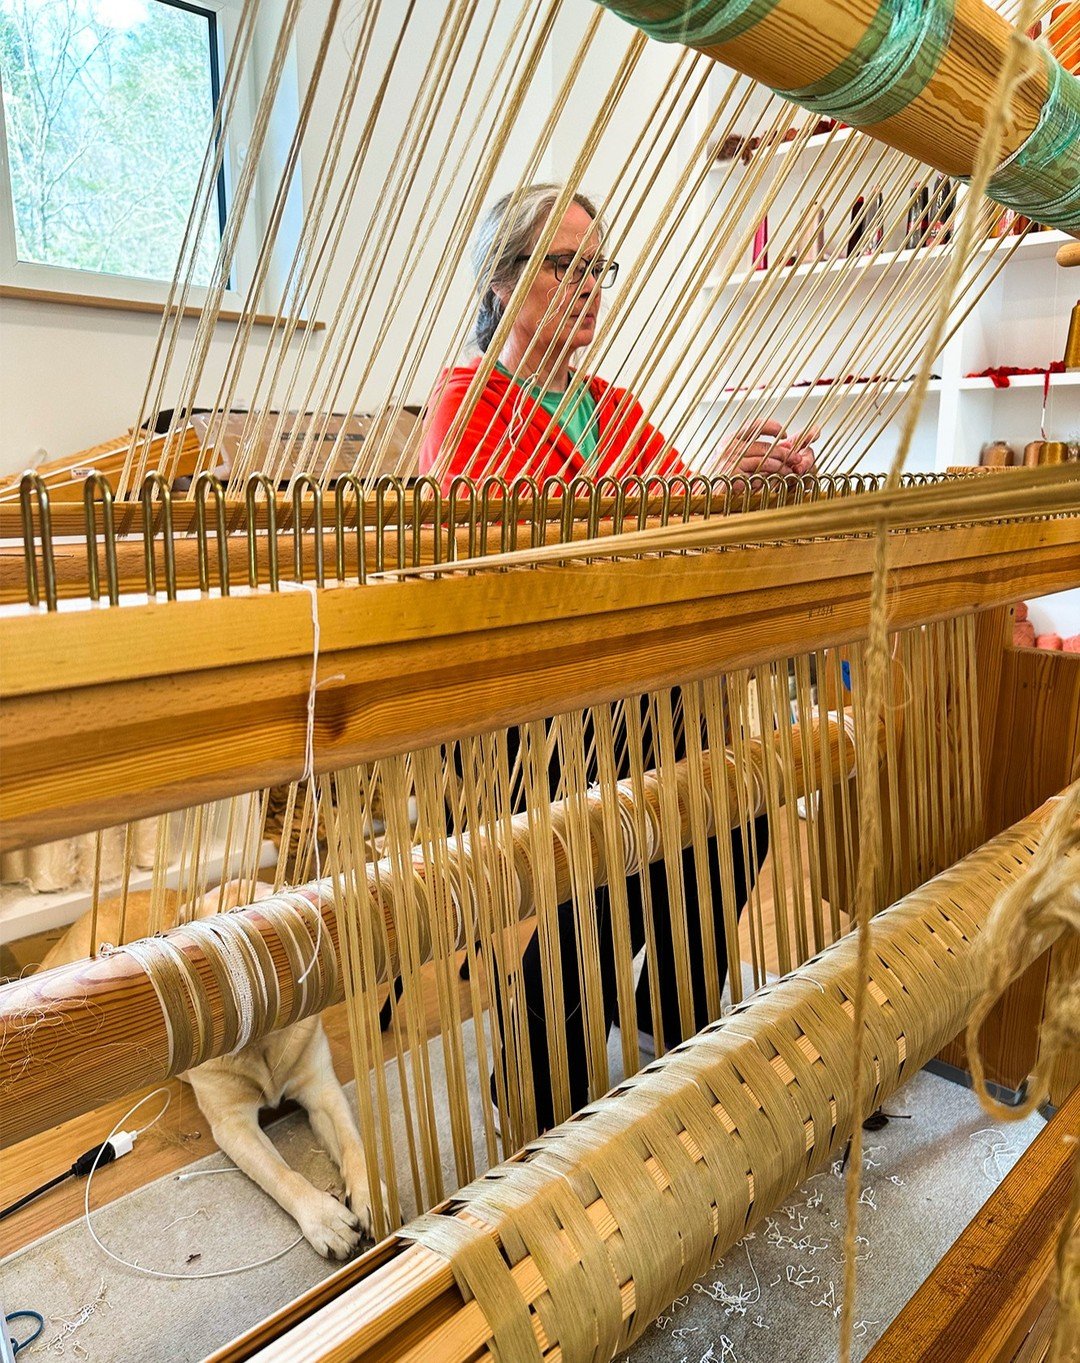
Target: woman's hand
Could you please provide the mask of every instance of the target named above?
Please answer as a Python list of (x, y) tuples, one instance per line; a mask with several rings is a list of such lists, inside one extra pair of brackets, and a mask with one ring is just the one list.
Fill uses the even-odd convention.
[(820, 434), (819, 428), (809, 428), (797, 437), (790, 437), (779, 422), (765, 421), (751, 424), (740, 430), (730, 439), (721, 456), (722, 467), (727, 471), (745, 474), (794, 474), (799, 475), (814, 472), (815, 458), (811, 444)]

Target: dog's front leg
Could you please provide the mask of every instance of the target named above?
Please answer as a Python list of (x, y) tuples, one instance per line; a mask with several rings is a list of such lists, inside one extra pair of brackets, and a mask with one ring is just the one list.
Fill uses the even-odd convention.
[[(367, 1234), (372, 1232), (371, 1196), (363, 1145), (350, 1105), (335, 1072), (327, 1038), (321, 1025), (308, 1047), (302, 1069), (290, 1086), (289, 1091), (307, 1110), (313, 1131), (337, 1164), (345, 1181), (347, 1201)], [(385, 1209), (387, 1194), (383, 1185), (383, 1205)]]
[(359, 1218), (331, 1194), (318, 1190), (287, 1164), (257, 1123), (260, 1094), (255, 1086), (234, 1075), (200, 1073), (198, 1069), (187, 1074), (219, 1148), (248, 1176), (294, 1218), (306, 1239), (322, 1256), (343, 1259), (356, 1249), (361, 1239)]

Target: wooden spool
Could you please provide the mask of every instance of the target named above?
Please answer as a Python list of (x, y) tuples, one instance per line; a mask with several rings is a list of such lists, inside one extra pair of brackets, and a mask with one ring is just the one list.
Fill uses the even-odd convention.
[[(971, 176), (986, 111), (994, 103), (997, 79), (1013, 28), (983, 0), (957, 0), (947, 47), (925, 88), (898, 114), (864, 128), (870, 135), (952, 176)], [(875, 0), (779, 0), (755, 23), (728, 41), (699, 47), (705, 54), (779, 91), (806, 88), (830, 74), (855, 51), (881, 10)], [(1035, 128), (1047, 96), (1046, 67), (1035, 59), (1014, 93), (1001, 156), (1013, 152)], [(660, 20), (671, 21), (674, 33), (686, 7), (682, 0), (600, 0), (627, 21), (643, 25)]]

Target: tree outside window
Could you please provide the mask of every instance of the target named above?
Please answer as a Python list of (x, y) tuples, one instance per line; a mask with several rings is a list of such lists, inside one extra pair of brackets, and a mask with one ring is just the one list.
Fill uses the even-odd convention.
[[(218, 79), (217, 18), (212, 12), (172, 0), (0, 0), (0, 69), (17, 257), (21, 261), (152, 280), (172, 279), (210, 133)], [(210, 285), (219, 243), (224, 202), (221, 187), (197, 253), (194, 283)]]

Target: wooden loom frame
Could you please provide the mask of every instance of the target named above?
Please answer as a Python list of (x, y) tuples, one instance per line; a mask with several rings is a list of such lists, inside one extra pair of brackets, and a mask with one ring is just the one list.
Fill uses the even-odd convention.
[[(970, 100), (972, 90), (976, 92), (976, 106), (986, 102), (977, 98), (979, 90), (985, 95), (994, 83), (995, 61), (985, 62), (979, 48), (984, 39), (999, 59), (1009, 32), (1003, 21), (992, 22), (989, 12), (978, 0), (960, 0), (956, 41), (947, 43), (947, 59), (944, 68), (901, 121), (904, 126), (898, 132), (879, 125), (875, 131), (886, 139), (925, 155), (931, 139), (917, 136), (921, 126), (933, 134), (934, 148), (930, 158), (940, 167), (943, 154), (947, 163), (944, 168), (959, 174), (969, 170), (972, 143), (972, 124), (965, 126), (962, 119), (942, 117), (943, 112), (956, 111), (951, 84), (958, 86)], [(16, 811), (15, 845), (35, 837), (47, 820), (51, 821), (52, 835), (84, 826), (95, 807), (91, 791), (93, 772), (107, 771), (109, 792), (105, 808), (110, 809), (122, 803), (129, 817), (134, 811), (146, 813), (167, 807), (154, 801), (174, 802), (185, 783), (190, 788), (198, 780), (198, 764), (190, 747), (186, 753), (177, 735), (173, 734), (172, 751), (183, 759), (174, 787), (166, 795), (149, 782), (141, 782), (131, 770), (139, 745), (129, 730), (126, 751), (109, 758), (93, 752), (66, 774), (75, 788), (74, 798), (49, 786), (49, 774), (27, 749), (33, 745), (24, 742), (19, 753), (19, 773), (32, 791), (28, 804)], [(650, 629), (653, 654), (639, 648), (633, 655), (636, 681), (643, 686), (661, 686), (666, 680), (681, 680), (684, 677), (674, 676), (674, 644), (685, 639), (687, 629), (696, 630), (698, 639), (722, 652), (735, 648), (735, 657), (727, 660), (727, 666), (745, 665), (751, 658), (738, 654), (730, 628), (726, 632), (715, 612), (719, 593), (713, 592), (710, 604), (715, 609), (688, 614), (689, 598), (683, 595), (673, 611), (670, 601), (642, 600), (641, 587), (648, 585), (631, 577), (620, 565), (604, 571), (588, 569), (590, 583), (602, 582), (611, 591), (612, 608), (603, 624), (610, 629), (611, 615), (628, 609), (618, 595), (630, 587), (630, 609), (642, 611), (647, 607), (661, 628)], [(585, 666), (596, 667), (589, 683), (601, 691), (576, 690), (574, 668), (561, 668), (540, 661), (545, 686), (534, 686), (527, 694), (528, 703), (540, 707), (537, 714), (554, 708), (554, 699), (564, 706), (582, 703), (587, 699), (599, 700), (616, 693), (603, 689), (613, 684), (616, 659), (602, 651), (610, 635), (601, 631), (599, 636), (585, 628), (580, 613), (571, 622), (549, 600), (544, 603), (548, 614), (526, 620), (515, 619), (512, 611), (508, 620), (499, 613), (500, 624), (519, 629), (514, 644), (526, 643), (526, 657), (531, 643), (534, 663), (545, 656), (535, 640), (537, 629), (550, 628), (557, 622), (561, 623), (567, 642), (585, 656)], [(966, 548), (957, 561), (959, 570), (952, 573), (940, 566), (944, 544), (937, 545), (941, 592), (956, 605), (971, 605), (972, 579), (979, 585), (974, 589), (975, 605), (1003, 604), (994, 598), (994, 590), (1001, 591), (1006, 571), (1004, 558), (995, 563), (989, 536), (979, 537), (979, 527), (972, 528), (965, 539)], [(125, 682), (131, 683), (110, 645), (94, 639), (95, 651), (59, 707), (63, 718), (63, 732), (74, 737), (73, 748), (87, 742), (92, 729), (85, 702), (90, 698), (98, 703), (111, 690), (115, 692)], [(223, 673), (231, 662), (248, 669), (244, 674), (245, 683), (256, 677), (263, 686), (262, 695), (276, 703), (276, 714), (270, 714), (276, 726), (274, 736), (285, 742), (287, 752), (295, 750), (295, 720), (290, 730), (288, 712), (295, 709), (297, 664), (295, 655), (284, 660), (279, 654), (272, 662), (250, 647), (216, 659), (218, 673)], [(830, 12), (831, 25), (821, 23), (819, 33), (816, 25), (810, 24), (819, 41), (809, 45), (796, 42), (795, 50), (803, 63), (796, 67), (796, 79), (806, 83), (832, 69), (857, 46), (872, 10), (860, 4), (847, 6), (848, 14)], [(739, 62), (740, 45), (717, 48), (715, 53), (768, 82), (768, 61), (774, 62), (776, 80), (791, 80), (792, 39), (805, 24), (793, 23), (790, 14), (771, 16), (762, 26), (763, 31), (743, 40), (748, 55), (746, 62)], [(328, 761), (329, 766), (405, 746), (403, 731), (395, 734), (397, 743), (380, 749), (388, 740), (370, 711), (367, 724), (359, 727), (359, 731), (349, 732), (349, 710), (351, 697), (338, 694), (330, 721), (338, 742)], [(861, 573), (842, 573), (846, 590), (841, 599), (844, 615), (833, 642), (845, 642), (858, 637), (865, 627), (865, 608), (859, 610), (868, 578), (868, 557), (862, 554)], [(1052, 588), (1044, 584), (1066, 579), (1075, 555), (1075, 538), (1071, 544), (1067, 535), (1056, 543), (1019, 536), (1029, 559), (1045, 555), (1051, 561), (1049, 568), (1043, 567), (1043, 592)], [(897, 599), (901, 618), (911, 624), (919, 622), (911, 599), (935, 584), (934, 572), (920, 576), (925, 563), (902, 556)], [(496, 706), (500, 683), (506, 685), (511, 680), (510, 652), (494, 655), (495, 669), (489, 669), (476, 688), (486, 703), (488, 722), (520, 717), (511, 709), (504, 714)], [(1021, 112), (1006, 141), (1006, 148), (1012, 151), (1020, 137), (1034, 124), (1046, 90), (1039, 73), (1021, 85)], [(447, 653), (423, 660), (416, 656), (420, 648), (414, 647), (408, 664), (419, 672), (434, 665), (442, 691), (428, 683), (427, 702), (434, 708), (461, 685), (455, 681)], [(17, 719), (26, 725), (48, 712), (49, 698), (35, 692), (32, 679), (16, 670)], [(33, 667), (61, 666), (66, 661), (62, 629), (53, 628), (52, 637), (45, 637), (45, 647), (33, 659)], [(785, 622), (790, 629), (813, 619), (815, 608), (805, 595), (796, 601), (786, 600), (783, 607)], [(130, 615), (124, 623), (130, 629), (120, 631), (121, 646), (135, 647), (140, 641), (140, 626), (155, 631), (154, 645), (160, 649), (162, 642), (151, 616), (139, 621)], [(201, 669), (202, 689), (196, 701), (188, 701), (206, 717), (205, 703), (228, 696), (227, 684), (215, 691), (205, 673), (213, 669), (213, 663)], [(247, 783), (284, 778), (296, 774), (294, 761), (290, 773), (278, 772), (275, 776), (260, 768), (248, 734)], [(738, 604), (749, 609), (749, 618), (753, 619), (753, 565), (737, 565), (742, 570), (744, 595), (748, 598)], [(1039, 585), (1032, 585), (1037, 575), (1020, 577), (1011, 584), (1013, 600), (1017, 594), (1039, 594)], [(241, 617), (234, 609), (231, 614), (219, 611), (213, 623), (227, 630)], [(34, 651), (43, 635), (26, 632), (17, 640)], [(486, 610), (497, 613), (505, 606), (497, 593), (486, 600)], [(391, 706), (405, 695), (400, 689), (377, 698)], [(383, 639), (366, 656), (385, 664), (385, 657), (378, 657), (378, 645), (389, 648), (390, 639)], [(201, 640), (191, 631), (180, 637), (181, 645), (198, 646)], [(491, 643), (475, 625), (470, 633), (471, 642)], [(152, 688), (140, 688), (139, 702), (147, 701), (152, 712)], [(433, 729), (414, 737), (413, 742), (430, 742), (437, 736)], [(965, 572), (971, 576), (968, 578), (968, 602), (959, 601)], [(957, 75), (963, 70), (962, 57), (975, 57), (969, 62), (966, 78), (957, 82)], [(479, 715), (461, 716), (465, 730), (474, 727)], [(949, 613), (942, 599), (934, 601), (937, 618)], [(797, 573), (796, 563), (781, 563), (794, 581)], [(694, 664), (684, 655), (678, 660), (692, 669), (683, 676), (701, 675), (692, 671)], [(204, 729), (197, 737), (204, 743), (212, 742), (212, 734)], [(338, 1348), (333, 1356), (357, 1357), (349, 1344), (343, 1356)], [(164, 671), (159, 663), (155, 673), (159, 692)], [(392, 610), (400, 606), (401, 598), (409, 589), (396, 593)], [(378, 690), (379, 675), (369, 677), (371, 690)], [(228, 781), (226, 772), (219, 770), (211, 780)], [(300, 618), (287, 617), (299, 634)], [(208, 798), (212, 792), (202, 789), (194, 798)], [(414, 636), (405, 646), (418, 646), (422, 640)], [(35, 819), (35, 813), (47, 808), (45, 819)], [(160, 707), (157, 715), (150, 714), (152, 723), (164, 716)], [(816, 609), (835, 604), (818, 599)], [(448, 592), (440, 590), (441, 604), (445, 607)], [(478, 1336), (478, 1348), (486, 1350), (483, 1335)], [(643, 579), (653, 565), (637, 573)], [(560, 574), (565, 588), (569, 571)], [(344, 635), (341, 619), (334, 622)], [(276, 1352), (273, 1347), (265, 1352), (268, 1358)], [(205, 607), (200, 608), (204, 619), (209, 618)], [(558, 1351), (551, 1350), (548, 1355), (553, 1361)], [(481, 648), (484, 659), (493, 656)], [(23, 733), (44, 731), (24, 728)], [(819, 591), (828, 579), (819, 580)], [(708, 593), (693, 594), (696, 599)], [(438, 1270), (445, 1277), (449, 1270)], [(349, 658), (350, 665), (360, 660)], [(32, 702), (38, 702), (36, 713)], [(228, 1356), (239, 1356), (234, 1350)]]
[[(731, 527), (724, 553), (563, 567), (555, 573), (481, 573), (444, 582), (376, 583), (361, 589), (327, 589), (319, 594), (325, 660), (360, 669), (371, 713), (354, 716), (345, 704), (331, 710), (329, 751), (319, 762), (328, 768), (481, 727), (489, 727), (626, 692), (628, 669), (636, 685), (657, 686), (766, 659), (778, 653), (845, 643), (865, 635), (870, 542), (865, 538), (819, 541), (808, 557), (805, 545), (768, 543), (740, 548), (735, 541), (777, 530), (776, 513), (762, 512)], [(211, 610), (229, 611), (228, 656), (202, 656), (206, 671), (189, 712), (158, 732), (152, 769), (163, 770), (184, 754), (180, 736), (206, 694), (221, 696), (252, 668), (278, 667), (281, 681), (296, 683), (290, 708), (305, 694), (310, 655), (310, 597), (299, 593), (115, 608), (94, 613), (44, 615), (7, 608), (0, 617), (0, 653), (19, 661), (5, 676), (4, 692), (20, 696), (14, 722), (6, 705), (4, 744), (30, 724), (65, 725), (71, 738), (78, 734), (79, 696), (127, 707), (122, 732), (107, 749), (81, 755), (76, 778), (88, 791), (106, 775), (111, 787), (95, 816), (100, 824), (130, 798), (173, 805), (191, 800), (145, 781), (141, 790), (124, 793), (123, 781), (133, 782), (132, 760), (116, 760), (154, 722), (153, 677), (162, 676), (200, 618), (200, 635)], [(893, 533), (892, 627), (902, 629), (976, 606), (1000, 626), (1006, 602), (1073, 584), (1080, 578), (1080, 485), (1065, 469), (1053, 482), (1055, 518)], [(252, 778), (242, 758), (251, 746), (239, 735), (229, 754), (233, 792)], [(573, 658), (551, 657), (542, 635), (556, 625), (574, 639)], [(460, 613), (461, 643), (438, 630), (453, 613), (444, 604), (451, 594)], [(47, 790), (49, 775), (40, 750), (23, 775)], [(95, 802), (88, 794), (66, 820), (81, 828), (94, 816)], [(554, 586), (587, 580), (596, 586), (592, 602)], [(70, 685), (43, 689), (34, 679), (44, 666)], [(303, 746), (296, 724), (280, 731), (285, 753)], [(1000, 634), (990, 629), (979, 652), (991, 659), (1001, 651)], [(389, 1253), (383, 1244), (362, 1260), (365, 1272), (378, 1269)], [(74, 657), (71, 640), (92, 623), (86, 655)], [(55, 811), (20, 828), (57, 827)], [(409, 676), (428, 679), (420, 708)], [(464, 653), (467, 663), (446, 673), (447, 661)], [(993, 733), (992, 699), (980, 727)], [(275, 665), (265, 654), (273, 620)], [(479, 698), (455, 679), (462, 674), (482, 692)], [(279, 755), (284, 779), (298, 761)], [(354, 1282), (355, 1264), (331, 1281)], [(411, 1262), (436, 1257), (417, 1245)], [(435, 733), (428, 711), (440, 710), (441, 728)], [(647, 610), (650, 630), (642, 641), (639, 626)], [(247, 1352), (225, 1350), (217, 1358), (247, 1357)], [(278, 1314), (281, 1323), (295, 1317), (297, 1306)], [(461, 700), (448, 715), (446, 694)], [(250, 634), (234, 625), (247, 616)], [(894, 506), (895, 522), (911, 525)], [(408, 660), (397, 672), (388, 659)]]

